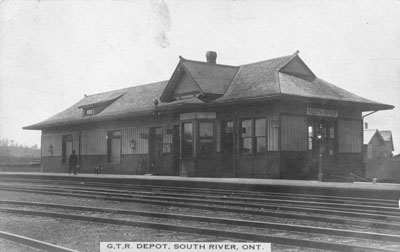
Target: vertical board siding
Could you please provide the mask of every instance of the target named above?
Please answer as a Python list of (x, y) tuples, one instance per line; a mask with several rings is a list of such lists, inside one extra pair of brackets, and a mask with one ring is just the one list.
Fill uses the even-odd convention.
[(73, 132), (75, 133), (71, 133), (73, 139), (73, 143), (72, 147), (74, 151), (75, 149), (77, 156), (79, 153), (79, 132)]
[(222, 135), (221, 128), (221, 121), (216, 121), (216, 152), (220, 152), (221, 150), (221, 133)]
[(91, 130), (93, 131), (82, 132), (81, 138), (82, 152), (81, 154), (86, 155), (106, 155), (107, 151), (107, 141), (106, 136), (107, 132), (104, 130)]
[(303, 116), (295, 116), (281, 115), (281, 146), (283, 151), (307, 151), (307, 118)]
[(62, 143), (63, 135), (71, 135), (72, 137), (72, 149), (76, 151), (77, 154), (79, 154), (79, 132), (66, 132), (64, 133), (56, 134), (42, 135), (42, 143), (43, 147), (41, 151), (42, 152), (42, 156), (46, 157), (48, 156), (52, 156), (50, 152), (49, 151), (49, 146), (52, 145), (53, 147), (53, 156), (62, 156)]
[(362, 121), (358, 120), (338, 120), (338, 142), (339, 152), (354, 153), (360, 153), (362, 148), (362, 131), (361, 133), (362, 125)]
[[(147, 128), (124, 128), (126, 129), (122, 129), (122, 154), (147, 154), (148, 152), (148, 145), (149, 129)], [(129, 146), (132, 140), (134, 140), (136, 145), (136, 148), (132, 150)]]
[(180, 80), (173, 93), (173, 95), (178, 95), (184, 93), (198, 91), (198, 89), (189, 76), (185, 73), (184, 73), (180, 79)]
[(86, 131), (82, 131), (81, 134), (81, 155), (87, 155), (87, 138), (88, 132)]
[[(56, 156), (61, 156), (62, 154), (62, 134), (52, 134), (50, 135), (42, 135), (42, 140), (41, 153), (43, 157)], [(49, 151), (49, 146), (52, 145), (53, 147), (53, 153), (52, 155)]]
[(279, 149), (279, 120), (278, 116), (269, 116), (268, 119), (268, 127), (267, 131), (268, 135), (267, 137), (268, 145), (268, 151), (278, 151)]

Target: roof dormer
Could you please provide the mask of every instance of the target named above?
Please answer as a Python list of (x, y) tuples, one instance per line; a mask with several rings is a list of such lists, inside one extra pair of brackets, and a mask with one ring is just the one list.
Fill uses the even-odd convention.
[(83, 116), (89, 116), (97, 114), (101, 112), (115, 101), (120, 98), (123, 94), (122, 95), (118, 95), (118, 96), (111, 99), (101, 100), (91, 101), (93, 102), (89, 103), (79, 106), (78, 108), (82, 109), (83, 113)]
[(174, 72), (160, 98), (160, 101), (165, 102), (170, 102), (176, 100), (190, 98), (194, 96), (204, 101), (208, 101), (213, 100), (223, 95), (226, 91), (239, 68), (238, 67), (216, 64), (216, 53), (207, 52), (207, 62), (203, 62), (188, 60), (181, 57), (179, 62)]
[(298, 55), (299, 51), (296, 51), (291, 60), (287, 62), (284, 66), (280, 68), (279, 72), (283, 73), (307, 80), (312, 81), (316, 78), (316, 76), (301, 59)]

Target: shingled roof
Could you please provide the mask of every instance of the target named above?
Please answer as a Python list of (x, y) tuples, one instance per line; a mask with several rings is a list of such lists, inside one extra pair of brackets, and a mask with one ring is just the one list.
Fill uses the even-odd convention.
[(383, 130), (385, 131), (380, 131), (381, 134), (384, 140), (387, 144), (389, 144), (390, 147), (392, 151), (394, 150), (394, 146), (392, 136), (392, 132), (389, 130)]
[[(196, 105), (205, 106), (228, 103), (239, 101), (251, 101), (259, 99), (268, 99), (274, 97), (294, 97), (346, 102), (360, 105), (364, 111), (389, 109), (393, 109), (393, 106), (372, 101), (358, 96), (316, 77), (301, 60), (297, 52), (292, 55), (277, 58), (239, 66), (231, 66), (188, 60), (181, 58), (170, 80), (86, 96), (71, 107), (42, 122), (23, 128), (27, 129), (40, 129), (69, 124), (78, 124), (93, 121), (106, 120), (150, 113), (155, 109), (154, 101), (158, 99), (158, 108), (172, 108), (180, 106)], [(207, 94), (216, 94), (215, 99), (206, 101), (200, 97), (193, 97), (188, 99), (176, 100), (169, 97), (181, 75), (182, 70), (189, 74), (201, 91), (202, 95)], [(285, 70), (285, 66), (295, 61), (303, 65), (307, 76), (299, 76)], [(82, 108), (93, 106), (97, 104), (106, 104), (105, 108), (97, 114), (91, 115), (84, 115)]]

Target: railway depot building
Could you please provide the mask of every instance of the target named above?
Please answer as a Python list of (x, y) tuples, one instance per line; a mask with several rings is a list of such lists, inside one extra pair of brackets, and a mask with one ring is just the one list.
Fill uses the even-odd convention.
[(350, 172), (364, 177), (363, 152), (363, 123), (362, 112), (393, 109), (393, 106), (372, 101), (358, 96), (318, 78), (299, 57), (298, 52), (291, 55), (239, 66), (216, 64), (216, 52), (207, 52), (207, 62), (202, 62), (185, 59), (181, 57), (170, 79), (166, 81), (86, 96), (71, 107), (42, 122), (24, 128), (42, 131), (42, 172), (68, 172), (68, 158), (73, 149), (79, 157), (80, 172), (92, 174), (94, 166), (102, 166), (104, 173), (213, 177), (243, 177), (289, 179), (317, 179), (320, 172), (326, 178), (348, 175)]

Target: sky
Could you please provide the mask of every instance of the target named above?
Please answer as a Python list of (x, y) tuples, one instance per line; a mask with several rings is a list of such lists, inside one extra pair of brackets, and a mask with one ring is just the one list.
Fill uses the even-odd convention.
[(394, 110), (380, 111), (364, 118), (370, 129), (392, 130), (396, 153), (400, 153), (400, 0), (302, 0), (151, 0), (147, 1), (131, 0), (37, 0), (1, 0), (0, 5), (0, 139), (5, 138), (13, 139), (20, 144), (31, 146), (40, 143), (40, 131), (23, 130), (22, 127), (42, 121), (65, 109), (87, 95), (170, 79), (181, 55), (186, 59), (205, 60), (206, 51), (217, 51), (217, 64), (239, 65), (292, 54), (298, 49), (302, 59), (318, 77), (365, 98), (395, 106)]

